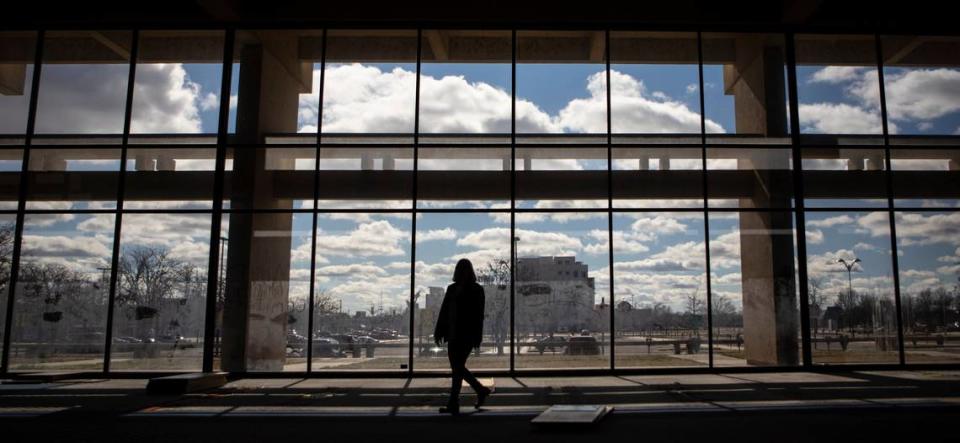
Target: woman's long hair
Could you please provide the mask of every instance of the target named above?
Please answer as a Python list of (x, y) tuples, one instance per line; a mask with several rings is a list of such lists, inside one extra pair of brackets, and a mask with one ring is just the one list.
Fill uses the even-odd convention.
[(453, 277), (453, 282), (462, 284), (471, 283), (475, 283), (477, 279), (472, 263), (467, 259), (460, 259), (456, 265)]

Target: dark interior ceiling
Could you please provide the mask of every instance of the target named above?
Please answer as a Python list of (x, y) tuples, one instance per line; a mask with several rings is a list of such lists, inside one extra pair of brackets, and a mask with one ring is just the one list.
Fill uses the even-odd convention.
[(948, 11), (950, 2), (919, 0), (886, 4), (880, 1), (834, 0), (707, 1), (703, 0), (631, 1), (487, 0), (474, 1), (456, 0), (439, 1), (327, 0), (257, 1), (243, 0), (143, 1), (73, 1), (72, 2), (14, 1), (4, 4), (0, 21), (6, 28), (45, 27), (176, 27), (233, 25), (238, 26), (277, 27), (315, 26), (319, 24), (334, 24), (346, 26), (385, 26), (558, 27), (630, 27), (641, 26), (725, 28), (733, 29), (790, 27), (797, 30), (882, 31), (957, 33), (956, 16)]

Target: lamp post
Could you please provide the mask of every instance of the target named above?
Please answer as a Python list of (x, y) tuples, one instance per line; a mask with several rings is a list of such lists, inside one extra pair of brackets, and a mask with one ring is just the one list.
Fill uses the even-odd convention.
[(848, 263), (845, 259), (841, 258), (837, 258), (836, 262), (842, 264), (846, 268), (848, 275), (848, 295), (853, 295), (852, 288), (852, 275), (851, 273), (853, 268), (856, 264), (861, 262), (861, 260), (855, 257), (852, 261)]

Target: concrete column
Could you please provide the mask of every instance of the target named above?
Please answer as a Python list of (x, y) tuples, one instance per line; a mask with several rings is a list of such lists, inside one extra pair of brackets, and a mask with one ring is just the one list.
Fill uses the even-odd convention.
[(157, 171), (175, 171), (176, 167), (176, 160), (168, 155), (160, 155), (157, 159), (156, 168), (157, 166)]
[(137, 171), (154, 171), (156, 162), (148, 153), (144, 152), (140, 152), (136, 154), (135, 159), (134, 169)]
[(361, 170), (369, 171), (374, 169), (374, 162), (372, 156), (365, 153), (361, 155)]
[[(235, 213), (230, 216), (225, 299), (222, 326), (222, 369), (226, 371), (282, 371), (285, 360), (292, 215), (288, 213), (251, 214)], [(239, 76), (239, 98), (237, 114), (237, 136), (242, 143), (256, 146), (263, 143), (264, 133), (296, 132), (299, 93), (310, 90), (310, 72), (301, 68), (297, 53), (297, 40), (292, 33), (255, 33), (256, 39), (242, 43), (238, 51), (241, 64)], [(237, 147), (234, 152), (230, 199), (232, 208), (293, 209), (293, 200), (275, 198), (273, 177), (276, 169), (293, 169), (293, 158), (268, 159), (266, 147)]]
[(646, 171), (650, 169), (650, 160), (649, 156), (645, 155), (640, 155), (638, 158), (638, 170), (642, 171)]
[(395, 158), (391, 155), (385, 155), (382, 160), (382, 169), (386, 171), (391, 171), (395, 169)]
[(529, 157), (524, 157), (523, 159), (524, 171), (530, 171), (533, 169), (532, 166), (532, 159)]
[[(744, 347), (747, 363), (754, 365), (798, 365), (798, 329), (797, 296), (794, 274), (793, 217), (789, 211), (779, 212), (742, 212), (739, 216), (743, 309)], [(784, 56), (780, 46), (765, 46), (762, 40), (746, 38), (736, 40), (736, 61), (724, 68), (726, 93), (735, 95), (736, 133), (780, 137), (787, 135), (786, 101), (783, 70)], [(753, 193), (740, 199), (740, 208), (782, 207), (789, 208), (792, 195), (789, 179), (785, 179), (775, 171), (787, 169), (790, 161), (790, 152), (754, 150), (747, 157), (738, 159), (738, 169), (754, 171)]]

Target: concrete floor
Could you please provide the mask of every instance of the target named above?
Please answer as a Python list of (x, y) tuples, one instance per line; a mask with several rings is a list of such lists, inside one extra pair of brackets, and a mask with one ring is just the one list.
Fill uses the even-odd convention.
[[(270, 434), (269, 441), (365, 441), (389, 435), (416, 436), (416, 441), (435, 441), (464, 431), (457, 442), (523, 437), (531, 441), (585, 439), (604, 436), (645, 441), (703, 439), (749, 441), (841, 441), (901, 439), (933, 431), (924, 441), (956, 440), (956, 432), (939, 420), (960, 412), (960, 371), (873, 371), (824, 374), (809, 372), (732, 374), (575, 377), (530, 377), (482, 379), (483, 383), (497, 387), (483, 411), (455, 418), (438, 414), (437, 408), (446, 401), (447, 378), (385, 379), (241, 379), (209, 391), (177, 396), (152, 396), (144, 394), (146, 380), (69, 380), (50, 383), (0, 383), (0, 429), (15, 441), (257, 441)], [(598, 404), (614, 406), (614, 412), (597, 426), (554, 430), (531, 427), (530, 419), (555, 404)], [(475, 397), (465, 388), (461, 403), (468, 412)]]

